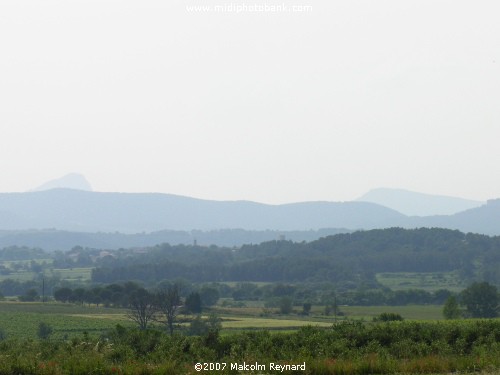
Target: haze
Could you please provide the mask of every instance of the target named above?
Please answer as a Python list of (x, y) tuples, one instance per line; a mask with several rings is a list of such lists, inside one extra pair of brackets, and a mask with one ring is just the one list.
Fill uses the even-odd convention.
[[(223, 1), (109, 1), (3, 0), (0, 4), (0, 191), (28, 191), (48, 180), (72, 172), (84, 173), (96, 191), (163, 192), (209, 199), (232, 200), (244, 199), (272, 203), (318, 200), (353, 200), (372, 188), (391, 187), (484, 200), (500, 196), (500, 148), (497, 144), (500, 133), (500, 4), (496, 1), (393, 0), (361, 1), (301, 0), (292, 4), (312, 5), (313, 12), (289, 13), (245, 13), (187, 12), (186, 5), (230, 4)], [(270, 1), (257, 4), (282, 4)]]

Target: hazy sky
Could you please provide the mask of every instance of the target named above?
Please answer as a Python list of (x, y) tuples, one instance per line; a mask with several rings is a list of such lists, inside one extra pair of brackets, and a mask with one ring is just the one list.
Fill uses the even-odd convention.
[(313, 12), (189, 12), (187, 6), (236, 5), (281, 5), (284, 1), (258, 0), (134, 0), (0, 0), (0, 191), (25, 191), (70, 172), (83, 173), (97, 191), (160, 192), (223, 200), (245, 199), (271, 203), (311, 200), (352, 200), (374, 187), (393, 187), (477, 199), (500, 198), (500, 2), (475, 0), (284, 0), (286, 5), (311, 5)]

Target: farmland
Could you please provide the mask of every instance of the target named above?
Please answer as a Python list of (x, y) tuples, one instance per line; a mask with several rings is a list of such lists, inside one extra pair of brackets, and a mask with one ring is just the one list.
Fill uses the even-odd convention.
[(124, 312), (111, 309), (88, 308), (71, 304), (31, 303), (7, 302), (0, 302), (0, 327), (4, 332), (8, 338), (18, 338), (25, 339), (37, 337), (38, 323), (44, 322), (50, 325), (54, 330), (53, 339), (62, 339), (80, 335), (84, 332), (99, 334), (114, 327), (119, 322), (125, 325), (132, 326), (124, 317)]
[[(222, 332), (216, 328), (197, 336), (186, 335), (179, 327), (173, 337), (155, 328), (144, 331), (135, 330), (120, 310), (59, 304), (31, 304), (1, 303), (2, 324), (19, 327), (8, 332), (12, 336), (0, 342), (0, 374), (112, 374), (195, 374), (194, 363), (252, 363), (305, 364), (306, 370), (297, 372), (284, 372), (309, 375), (324, 374), (393, 374), (448, 373), (453, 372), (468, 373), (482, 371), (486, 374), (493, 374), (500, 366), (500, 320), (453, 321), (441, 322), (427, 321), (376, 323), (344, 320), (333, 324), (320, 324), (295, 317), (249, 317), (247, 311), (239, 315), (223, 316)], [(54, 326), (54, 335), (44, 340), (32, 339), (40, 320)], [(206, 371), (210, 374), (244, 374), (249, 372), (228, 369), (221, 371)], [(260, 373), (273, 374), (277, 372), (265, 370)]]
[[(45, 322), (54, 328), (54, 339), (69, 338), (87, 332), (96, 336), (114, 328), (117, 323), (128, 327), (134, 327), (132, 323), (126, 316), (128, 310), (124, 309), (91, 306), (66, 303), (43, 303), (39, 302), (27, 303), (5, 301), (0, 303), (0, 327), (9, 338), (35, 338), (39, 322)], [(299, 314), (281, 315), (275, 311), (271, 314), (263, 314), (263, 309), (258, 307), (226, 308), (218, 306), (211, 310), (222, 318), (222, 332), (242, 331), (260, 329), (270, 329), (274, 331), (287, 331), (294, 330), (307, 325), (322, 327), (329, 327), (336, 322), (344, 320), (363, 320), (369, 322), (375, 317), (384, 312), (393, 312), (401, 315), (408, 320), (442, 320), (442, 306), (400, 306), (396, 307), (380, 306), (341, 306), (342, 316), (337, 317), (324, 315), (319, 307), (314, 307), (310, 316), (304, 316)], [(189, 321), (189, 317), (181, 316), (181, 321)], [(188, 325), (185, 323), (180, 327)]]
[(445, 288), (454, 292), (458, 292), (463, 289), (463, 283), (460, 282), (460, 279), (456, 272), (434, 272), (430, 273), (420, 272), (398, 272), (390, 273), (389, 272), (376, 274), (376, 278), (379, 283), (393, 290), (421, 289), (431, 292)]
[[(126, 318), (127, 310), (92, 306), (84, 306), (72, 304), (35, 302), (31, 303), (9, 302), (0, 302), (0, 327), (8, 337), (17, 338), (35, 338), (38, 324), (43, 321), (54, 328), (54, 339), (68, 338), (80, 335), (84, 332), (97, 335), (112, 329), (118, 324), (133, 327), (132, 322)], [(332, 326), (334, 317), (323, 319), (313, 316), (306, 318), (297, 315), (287, 316), (263, 317), (259, 316), (261, 309), (249, 308), (232, 309), (216, 308), (213, 310), (221, 315), (223, 331), (265, 329), (290, 331), (308, 325), (327, 327)], [(357, 319), (362, 316), (357, 314), (369, 314), (370, 308), (361, 308), (350, 316)], [(190, 320), (186, 316), (181, 316), (182, 320)], [(186, 326), (185, 322), (182, 326)]]
[[(43, 303), (39, 302), (27, 303), (5, 301), (0, 303), (0, 327), (9, 338), (35, 338), (39, 322), (45, 322), (54, 328), (54, 339), (69, 338), (80, 335), (84, 332), (97, 336), (113, 328), (118, 324), (133, 328), (133, 324), (127, 317), (127, 309), (79, 305), (68, 303)], [(323, 327), (331, 327), (334, 323), (344, 321), (358, 321), (371, 322), (373, 318), (385, 312), (400, 314), (405, 320), (424, 321), (435, 321), (443, 319), (442, 306), (434, 306), (343, 306), (339, 308), (343, 316), (325, 316), (319, 306), (314, 306), (309, 316), (304, 316), (296, 312), (289, 315), (281, 315), (275, 310), (264, 315), (262, 307), (249, 307), (231, 308), (216, 306), (210, 310), (222, 319), (222, 333), (247, 330), (266, 329), (289, 332), (308, 325)], [(180, 330), (187, 327), (190, 317), (181, 315), (179, 326)]]

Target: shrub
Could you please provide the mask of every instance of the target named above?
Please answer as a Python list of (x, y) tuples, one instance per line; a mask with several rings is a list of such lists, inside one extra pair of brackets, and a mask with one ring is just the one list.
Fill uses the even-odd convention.
[(460, 318), (461, 314), (457, 300), (455, 296), (450, 296), (446, 301), (443, 308), (443, 316), (447, 319), (456, 319)]
[(398, 321), (402, 321), (404, 320), (402, 316), (400, 314), (394, 313), (389, 313), (385, 312), (373, 318), (373, 321), (376, 322), (381, 322)]
[(40, 322), (38, 327), (38, 331), (37, 333), (39, 338), (44, 340), (49, 338), (53, 332), (53, 328), (48, 324), (44, 322)]

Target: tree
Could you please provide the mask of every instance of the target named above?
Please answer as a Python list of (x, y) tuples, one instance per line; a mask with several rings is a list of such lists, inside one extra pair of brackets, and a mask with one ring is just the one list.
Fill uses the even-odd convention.
[(210, 287), (206, 286), (201, 289), (200, 292), (201, 301), (203, 306), (212, 306), (216, 304), (219, 299), (220, 295), (218, 290), (212, 287)]
[(186, 297), (185, 304), (185, 308), (187, 312), (194, 314), (200, 314), (202, 311), (202, 301), (199, 293), (197, 292), (192, 292)]
[(156, 292), (156, 304), (159, 311), (164, 315), (164, 320), (156, 319), (166, 325), (168, 330), (171, 335), (173, 334), (175, 318), (179, 308), (181, 307), (180, 288), (178, 284), (174, 284), (168, 286), (161, 289)]
[(468, 315), (475, 318), (492, 318), (498, 315), (499, 298), (497, 288), (486, 282), (476, 283), (478, 282), (472, 284), (461, 293), (461, 302), (466, 308)]
[(142, 288), (134, 291), (131, 296), (129, 302), (129, 310), (127, 316), (128, 318), (138, 324), (140, 330), (146, 330), (151, 321), (153, 320), (157, 311), (155, 300), (154, 296), (150, 294), (147, 290)]
[(37, 273), (41, 272), (42, 270), (42, 266), (35, 261), (33, 259), (30, 263), (30, 268), (32, 272)]
[(79, 303), (82, 305), (83, 305), (85, 298), (86, 291), (82, 288), (76, 288), (73, 292), (70, 301)]
[(280, 313), (283, 314), (289, 314), (292, 312), (293, 306), (293, 302), (291, 298), (287, 297), (284, 297), (280, 299), (279, 304)]
[(199, 336), (204, 336), (205, 344), (209, 346), (213, 346), (218, 340), (219, 334), (222, 328), (221, 319), (216, 315), (212, 313), (207, 320), (203, 320), (199, 315), (197, 316), (191, 321), (189, 329), (189, 334)]
[(63, 288), (57, 289), (54, 293), (54, 297), (56, 301), (66, 302), (70, 300), (72, 297), (73, 292), (70, 288), (64, 287)]
[(311, 303), (304, 303), (303, 306), (303, 310), (302, 314), (304, 315), (308, 315), (310, 314), (311, 308), (312, 307)]
[(461, 312), (459, 308), (459, 305), (455, 296), (449, 296), (446, 301), (443, 308), (443, 316), (447, 319), (456, 319), (460, 318), (461, 314)]
[(34, 288), (30, 289), (23, 295), (18, 297), (21, 302), (31, 302), (39, 300), (39, 295), (38, 293)]

